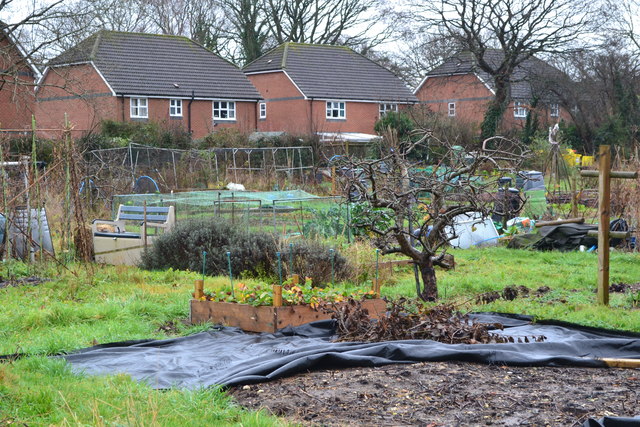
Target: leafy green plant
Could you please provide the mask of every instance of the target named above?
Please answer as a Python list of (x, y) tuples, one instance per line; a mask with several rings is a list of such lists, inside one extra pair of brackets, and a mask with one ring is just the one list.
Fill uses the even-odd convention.
[[(375, 297), (375, 293), (370, 289), (359, 288), (351, 290), (343, 288), (322, 288), (313, 286), (311, 278), (307, 277), (302, 284), (294, 284), (290, 279), (283, 284), (282, 299), (284, 305), (308, 305), (312, 308), (316, 308), (325, 303), (332, 303), (341, 302), (349, 298), (358, 299)], [(237, 283), (232, 293), (230, 287), (226, 287), (217, 291), (206, 292), (202, 300), (247, 304), (255, 306), (273, 305), (273, 287), (263, 283), (253, 286), (248, 286), (243, 283)]]

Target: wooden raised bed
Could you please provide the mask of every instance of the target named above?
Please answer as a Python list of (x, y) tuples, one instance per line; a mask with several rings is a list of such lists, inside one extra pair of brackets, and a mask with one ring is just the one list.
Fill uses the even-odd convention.
[[(209, 321), (215, 323), (238, 327), (246, 331), (257, 332), (275, 332), (279, 329), (289, 326), (297, 326), (319, 320), (331, 319), (331, 315), (322, 311), (315, 310), (308, 306), (299, 305), (274, 307), (275, 306), (255, 306), (244, 304), (211, 301), (191, 300), (190, 305), (190, 323), (201, 323)], [(371, 318), (377, 318), (386, 311), (386, 303), (381, 299), (368, 299), (363, 302), (363, 306), (368, 309)]]

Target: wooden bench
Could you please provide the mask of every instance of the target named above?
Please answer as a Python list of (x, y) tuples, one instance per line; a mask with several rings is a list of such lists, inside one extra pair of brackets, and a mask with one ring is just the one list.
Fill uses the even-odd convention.
[[(95, 219), (92, 223), (94, 253), (96, 262), (117, 265), (135, 265), (139, 263), (142, 252), (160, 233), (169, 231), (176, 223), (174, 207), (152, 207), (119, 205), (118, 211), (115, 220)], [(127, 223), (132, 223), (139, 227), (139, 231), (129, 231), (125, 228)]]

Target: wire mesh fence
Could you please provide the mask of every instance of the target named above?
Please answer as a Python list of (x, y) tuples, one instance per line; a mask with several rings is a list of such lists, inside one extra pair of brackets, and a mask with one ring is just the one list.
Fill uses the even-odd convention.
[(153, 192), (157, 191), (166, 192), (182, 189), (211, 188), (217, 186), (222, 182), (242, 182), (246, 180), (258, 179), (265, 180), (282, 178), (304, 184), (312, 175), (314, 161), (312, 148), (307, 146), (292, 147), (246, 148), (214, 148), (206, 150), (183, 150), (152, 147), (132, 143), (125, 147), (89, 151), (86, 156), (87, 173), (106, 194)]
[(196, 218), (209, 217), (221, 218), (249, 232), (266, 231), (285, 236), (308, 235), (320, 234), (325, 236), (349, 233), (344, 218), (348, 211), (340, 197), (319, 197), (301, 190), (261, 192), (243, 192), (224, 190), (179, 192), (160, 194), (137, 194), (117, 195), (113, 196), (113, 215), (117, 210), (119, 205), (152, 206), (175, 206), (178, 222)]

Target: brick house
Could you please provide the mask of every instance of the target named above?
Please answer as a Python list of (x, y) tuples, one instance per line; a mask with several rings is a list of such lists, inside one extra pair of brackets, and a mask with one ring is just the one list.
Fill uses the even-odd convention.
[(178, 126), (190, 132), (194, 138), (201, 138), (217, 129), (230, 127), (249, 132), (256, 129), (256, 105), (261, 96), (238, 68), (186, 37), (109, 31), (101, 30), (50, 61), (38, 86), (36, 112), (39, 128), (62, 128), (66, 112), (75, 132), (82, 134), (96, 130), (103, 119), (119, 121), (158, 122), (165, 126)]
[[(492, 77), (477, 66), (474, 56), (469, 51), (464, 51), (444, 61), (426, 75), (414, 92), (421, 104), (428, 106), (433, 111), (479, 126), (483, 119), (489, 103), (495, 95)], [(567, 78), (562, 72), (540, 59), (532, 57), (517, 67), (511, 79), (510, 100), (502, 122), (503, 129), (523, 129), (528, 113), (535, 111), (540, 124), (546, 126), (571, 118), (562, 102), (560, 81)], [(485, 60), (496, 67), (501, 63), (504, 54), (499, 49), (486, 50)]]
[(7, 25), (0, 21), (0, 129), (7, 130), (11, 133), (31, 130), (31, 116), (34, 105), (34, 91), (35, 83), (39, 75), (39, 71), (32, 63), (20, 43), (16, 41)]
[(264, 98), (259, 102), (257, 128), (263, 132), (283, 131), (294, 134), (339, 133), (355, 133), (374, 134), (374, 123), (387, 111), (396, 111), (403, 106), (416, 103), (417, 99), (399, 78), (385, 68), (347, 47), (340, 46), (293, 43), (282, 44), (244, 67), (243, 71)]

